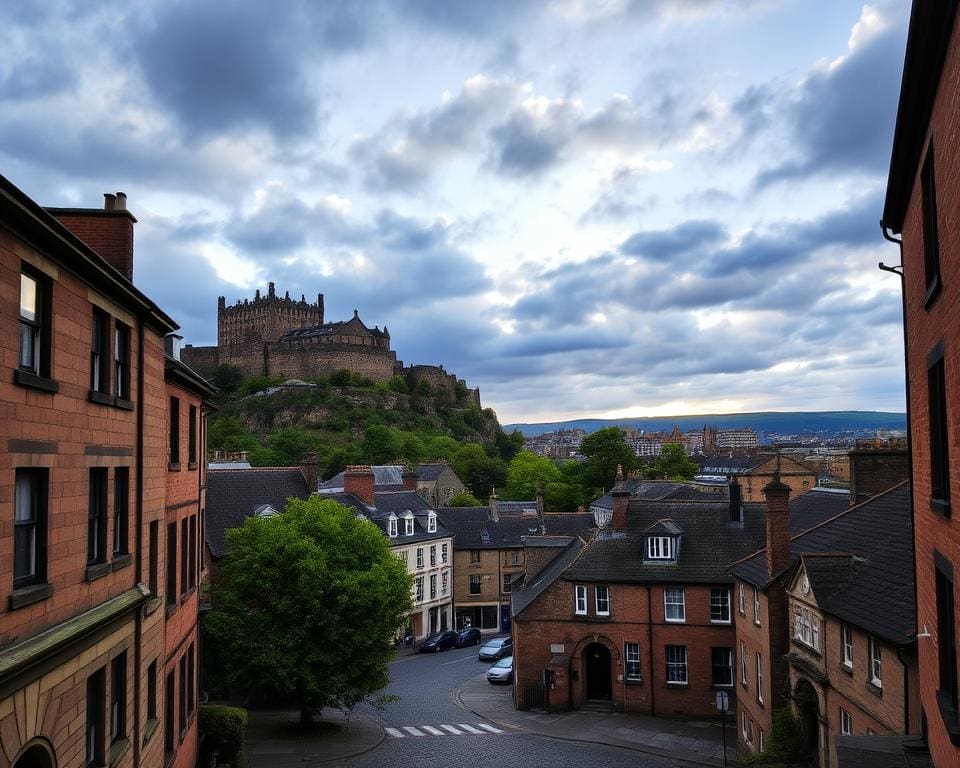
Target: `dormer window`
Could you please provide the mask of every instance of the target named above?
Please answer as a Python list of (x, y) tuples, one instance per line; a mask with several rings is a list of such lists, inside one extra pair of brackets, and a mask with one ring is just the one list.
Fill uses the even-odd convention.
[(414, 520), (413, 515), (409, 512), (407, 512), (404, 517), (405, 531), (405, 535), (414, 535)]
[(647, 558), (654, 560), (670, 560), (674, 559), (674, 541), (672, 537), (666, 536), (650, 536), (647, 540)]
[(435, 512), (431, 512), (428, 514), (427, 525), (427, 532), (432, 533), (436, 532), (437, 528), (437, 518)]
[(397, 537), (398, 533), (398, 520), (395, 515), (391, 514), (388, 520), (388, 535), (391, 539)]

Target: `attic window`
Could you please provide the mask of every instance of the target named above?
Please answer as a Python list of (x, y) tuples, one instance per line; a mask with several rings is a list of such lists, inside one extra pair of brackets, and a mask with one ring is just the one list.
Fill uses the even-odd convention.
[(482, 543), (490, 543), (490, 536), (489, 532), (485, 529), (480, 532), (480, 538)]
[(650, 536), (647, 540), (647, 558), (654, 560), (670, 560), (674, 559), (674, 555), (673, 538), (668, 536)]
[(412, 514), (409, 512), (407, 512), (404, 517), (405, 521), (405, 535), (413, 535), (414, 531), (414, 520)]
[(427, 532), (432, 533), (436, 532), (437, 528), (437, 518), (435, 512), (430, 512), (428, 516), (427, 527)]
[(390, 515), (388, 522), (388, 535), (391, 539), (397, 537), (398, 533), (398, 521), (395, 515)]

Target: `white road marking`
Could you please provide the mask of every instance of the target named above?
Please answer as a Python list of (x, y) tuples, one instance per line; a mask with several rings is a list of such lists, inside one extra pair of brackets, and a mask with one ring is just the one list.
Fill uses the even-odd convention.
[(452, 734), (458, 735), (462, 735), (462, 732), (458, 729), (451, 725), (441, 724), (439, 727), (443, 729)]
[(492, 733), (503, 733), (505, 732), (494, 727), (483, 723), (478, 724), (479, 727), (488, 731)]
[(483, 734), (484, 732), (470, 725), (464, 724), (462, 723), (457, 726), (473, 734)]
[(445, 662), (440, 665), (444, 666), (462, 662), (462, 661), (473, 660), (475, 656), (469, 655), (456, 660)]
[(395, 738), (403, 738), (406, 736), (401, 731), (395, 728), (387, 727), (386, 726), (385, 730), (389, 735)]
[(505, 731), (487, 724), (479, 723), (472, 725), (461, 723), (456, 725), (442, 724), (438, 726), (423, 725), (417, 726), (387, 727), (383, 728), (387, 734), (394, 738), (403, 738), (408, 735), (415, 736), (426, 736), (467, 735), (471, 734), (476, 735), (505, 734)]
[(432, 726), (421, 726), (424, 730), (433, 735), (441, 736), (446, 735), (444, 732), (439, 729)]
[(415, 727), (406, 726), (402, 728), (409, 733), (414, 736), (423, 736), (426, 735)]

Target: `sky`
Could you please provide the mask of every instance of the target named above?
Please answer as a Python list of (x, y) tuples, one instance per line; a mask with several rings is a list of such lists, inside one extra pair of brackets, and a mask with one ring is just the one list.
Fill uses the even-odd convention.
[(217, 296), (233, 303), (274, 282), (280, 294), (325, 296), (326, 320), (348, 319), (356, 308), (367, 326), (388, 326), (397, 356), (407, 364), (441, 364), (479, 390), (503, 422), (777, 410), (904, 410), (900, 280), (876, 266), (900, 260), (879, 229), (909, 14), (908, 0), (867, 4), (834, 0), (282, 0), (276, 2), (133, 0), (122, 3), (48, 0), (0, 5), (0, 173), (44, 206), (101, 207), (104, 192), (124, 191), (136, 219), (134, 282), (181, 325), (185, 344), (215, 344)]

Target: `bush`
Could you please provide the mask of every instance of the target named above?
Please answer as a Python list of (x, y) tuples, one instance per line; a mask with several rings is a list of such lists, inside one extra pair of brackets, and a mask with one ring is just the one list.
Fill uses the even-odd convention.
[(247, 722), (247, 713), (245, 709), (235, 707), (212, 705), (200, 705), (199, 710), (199, 765), (204, 768), (214, 765), (214, 756), (218, 765), (240, 766), (242, 762), (243, 740)]
[(339, 387), (349, 386), (352, 382), (352, 377), (350, 371), (346, 369), (338, 369), (331, 374), (330, 379), (330, 384)]

